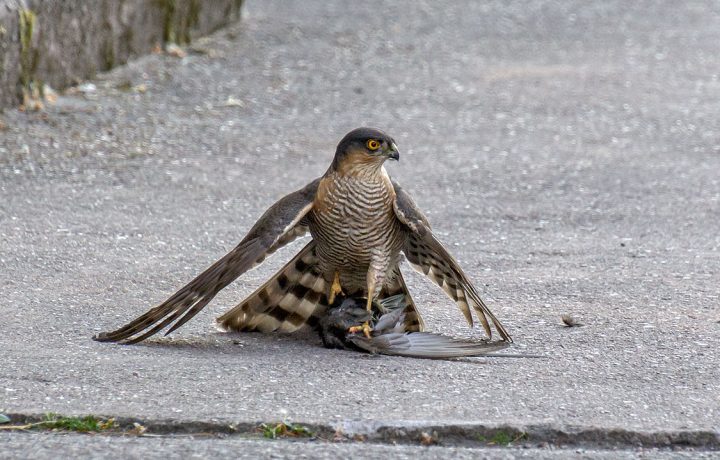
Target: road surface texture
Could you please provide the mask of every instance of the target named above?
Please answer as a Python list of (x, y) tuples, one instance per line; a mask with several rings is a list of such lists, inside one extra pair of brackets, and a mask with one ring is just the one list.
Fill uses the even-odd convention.
[[(0, 448), (12, 458), (26, 453), (101, 456), (116, 448), (128, 457), (146, 457), (177, 448), (189, 455), (234, 454), (320, 457), (348, 453), (374, 458), (384, 449), (400, 457), (468, 456), (568, 458), (579, 454), (599, 458), (715, 455), (720, 447), (720, 83), (720, 8), (716, 2), (452, 2), (448, 1), (288, 2), (249, 1), (242, 23), (192, 45), (184, 57), (154, 54), (104, 75), (41, 112), (0, 114), (0, 318), (0, 412), (30, 415), (48, 412), (126, 417), (146, 424), (170, 420), (184, 432), (201, 423), (250, 426), (286, 420), (340, 432), (368, 442), (264, 441), (253, 438), (148, 438), (2, 433)], [(373, 356), (322, 348), (317, 337), (217, 333), (212, 323), (281, 266), (304, 242), (297, 242), (223, 291), (207, 309), (174, 334), (131, 347), (93, 342), (91, 335), (118, 327), (158, 303), (232, 248), (271, 203), (326, 171), (339, 138), (361, 124), (381, 127), (396, 138), (402, 158), (387, 169), (413, 196), (516, 341), (509, 351), (543, 355), (534, 359), (489, 358), (450, 362)], [(408, 283), (431, 331), (480, 338), (482, 329), (468, 329), (459, 310), (432, 284), (413, 274)], [(499, 427), (519, 434), (513, 447), (485, 447), (480, 434)], [(436, 432), (439, 446), (421, 447), (422, 432)], [(560, 316), (571, 315), (582, 327), (564, 327)]]

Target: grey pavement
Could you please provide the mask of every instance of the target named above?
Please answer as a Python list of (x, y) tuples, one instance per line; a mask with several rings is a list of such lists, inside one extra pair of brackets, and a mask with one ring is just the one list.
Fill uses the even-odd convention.
[[(625, 430), (641, 433), (679, 432), (720, 437), (720, 63), (720, 6), (715, 2), (377, 2), (250, 2), (242, 23), (194, 44), (185, 58), (151, 55), (98, 78), (96, 91), (66, 95), (43, 113), (5, 112), (0, 130), (0, 350), (0, 412), (25, 413), (101, 414), (151, 420), (234, 422), (292, 421), (362, 430), (387, 424), (421, 426), (476, 424), (490, 427)], [(208, 308), (174, 334), (132, 347), (91, 342), (94, 333), (115, 328), (160, 302), (235, 245), (269, 204), (325, 172), (340, 137), (360, 124), (381, 127), (396, 138), (403, 158), (388, 170), (413, 196), (514, 338), (513, 351), (545, 355), (545, 359), (483, 359), (449, 362), (371, 356), (322, 348), (316, 337), (217, 334), (212, 322), (266, 279), (304, 243), (296, 243), (222, 292)], [(411, 290), (431, 331), (479, 338), (443, 293), (407, 268)], [(8, 446), (30, 446), (42, 438), (48, 448), (71, 452), (74, 436), (10, 435)], [(121, 443), (151, 450), (157, 441), (91, 437), (89, 443)], [(305, 443), (308, 456), (330, 455), (334, 445)], [(573, 315), (584, 327), (562, 327), (562, 314)], [(296, 443), (275, 443), (279, 451), (291, 456)], [(254, 450), (266, 447), (257, 441), (221, 440), (225, 443), (251, 443)], [(437, 455), (455, 456), (448, 446), (435, 448)], [(487, 456), (514, 454), (493, 448)], [(198, 452), (224, 448), (202, 444)], [(408, 456), (422, 448), (405, 445)]]

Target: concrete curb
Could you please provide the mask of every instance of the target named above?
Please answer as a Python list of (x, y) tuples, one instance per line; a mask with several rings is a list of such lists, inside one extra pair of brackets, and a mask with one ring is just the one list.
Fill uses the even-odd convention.
[(58, 90), (94, 76), (96, 72), (108, 70), (167, 43), (184, 44), (240, 19), (242, 0), (100, 0), (93, 2), (78, 0), (0, 0), (0, 109), (41, 97), (45, 83)]
[[(316, 439), (339, 442), (369, 442), (383, 444), (429, 445), (468, 447), (507, 446), (534, 446), (551, 445), (563, 447), (579, 446), (606, 449), (656, 448), (686, 449), (715, 451), (720, 449), (720, 432), (701, 430), (671, 430), (647, 431), (619, 428), (543, 425), (488, 425), (477, 423), (460, 423), (356, 421), (349, 420), (333, 424), (312, 424), (298, 423), (313, 434), (308, 440)], [(142, 425), (147, 435), (184, 435), (201, 434), (211, 436), (261, 436), (261, 425), (276, 425), (278, 420), (252, 422), (159, 420), (125, 417), (101, 416), (102, 420), (113, 418), (117, 427), (122, 430), (133, 430), (135, 423)], [(25, 424), (43, 421), (43, 415), (14, 413), (8, 414), (13, 424)]]

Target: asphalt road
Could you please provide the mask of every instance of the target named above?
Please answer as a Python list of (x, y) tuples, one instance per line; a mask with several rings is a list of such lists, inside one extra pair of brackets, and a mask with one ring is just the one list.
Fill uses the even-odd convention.
[[(87, 91), (63, 96), (43, 113), (0, 113), (0, 299), (0, 412), (116, 415), (148, 420), (255, 422), (283, 420), (371, 430), (381, 424), (475, 424), (648, 433), (683, 432), (720, 438), (720, 78), (720, 8), (716, 2), (392, 2), (249, 2), (243, 23), (193, 45), (185, 58), (153, 55), (102, 76)], [(234, 246), (270, 203), (325, 172), (338, 141), (348, 130), (361, 125), (379, 126), (396, 138), (403, 158), (388, 170), (411, 193), (515, 339), (514, 351), (545, 355), (544, 359), (486, 359), (464, 362), (442, 362), (371, 356), (321, 348), (318, 338), (215, 333), (213, 320), (252, 291), (304, 244), (300, 241), (224, 290), (207, 309), (174, 334), (131, 347), (97, 343), (90, 336), (125, 323), (164, 299)], [(417, 275), (409, 275), (410, 288), (430, 329), (458, 336), (481, 336), (481, 330), (468, 330), (460, 311), (437, 289)], [(43, 435), (12, 435), (7, 444), (16, 455)], [(303, 442), (308, 456), (322, 456), (331, 446)], [(566, 329), (559, 317), (569, 314), (585, 326)], [(277, 444), (279, 454), (293, 455), (287, 444)]]

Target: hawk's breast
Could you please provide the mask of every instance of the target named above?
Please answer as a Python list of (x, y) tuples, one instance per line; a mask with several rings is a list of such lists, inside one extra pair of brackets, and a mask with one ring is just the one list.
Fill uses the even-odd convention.
[(322, 265), (327, 271), (340, 270), (344, 272), (355, 272), (364, 279), (370, 263), (384, 265), (378, 269), (387, 270), (396, 264), (405, 236), (403, 228), (393, 212), (394, 190), (386, 175), (378, 174), (376, 178), (330, 175), (321, 181), (313, 209), (310, 214), (310, 231), (317, 244), (317, 249)]

